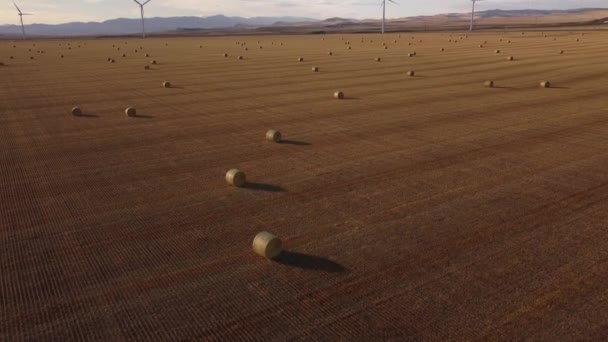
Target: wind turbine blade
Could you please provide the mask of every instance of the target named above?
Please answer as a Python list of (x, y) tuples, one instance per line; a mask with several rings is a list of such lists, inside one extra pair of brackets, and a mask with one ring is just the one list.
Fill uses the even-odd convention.
[(392, 0), (388, 0), (389, 2), (399, 5), (399, 3), (396, 3), (398, 2)]
[(139, 5), (142, 6), (142, 4), (137, 0), (132, 0), (135, 2)]
[(13, 2), (13, 3), (17, 9), (20, 14), (22, 13), (18, 6), (17, 6), (15, 2)]
[(23, 15), (32, 15), (34, 14), (25, 13), (20, 14)]
[(145, 5), (151, 1), (152, 0), (148, 0), (144, 2), (143, 5)]

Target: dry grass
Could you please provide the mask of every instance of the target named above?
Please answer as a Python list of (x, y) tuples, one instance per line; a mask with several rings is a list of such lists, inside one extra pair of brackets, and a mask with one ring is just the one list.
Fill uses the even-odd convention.
[[(460, 33), (429, 33), (373, 35), (318, 35), (170, 38), (155, 38), (0, 41), (0, 60), (11, 63), (0, 71), (0, 273), (0, 340), (305, 340), (309, 341), (446, 340), (604, 340), (608, 313), (605, 294), (608, 205), (608, 150), (604, 66), (608, 57), (607, 32), (594, 32), (547, 31), (548, 39), (538, 32), (474, 33), (459, 41)], [(252, 237), (265, 230), (282, 238), (285, 256), (268, 261), (252, 252)], [(129, 51), (141, 46), (160, 63), (147, 73), (140, 70), (150, 60), (141, 53), (104, 66), (104, 57), (120, 57), (112, 43)], [(237, 189), (226, 184), (222, 175), (234, 165), (246, 171), (255, 181)], [(272, 126), (289, 135), (279, 144), (267, 143), (262, 136)], [(250, 48), (245, 62), (234, 61), (243, 49), (236, 41), (251, 43), (262, 40), (265, 49)], [(127, 119), (122, 112), (128, 104), (137, 105), (139, 116)], [(67, 112), (78, 103), (87, 114), (75, 118)], [(310, 72), (312, 65), (294, 61), (300, 55), (324, 72)], [(338, 102), (331, 96), (339, 88), (349, 95)], [(480, 82), (491, 79), (499, 83), (492, 89), (484, 89)], [(165, 79), (180, 86), (170, 90), (160, 87)], [(555, 83), (549, 90), (538, 87), (542, 79)], [(399, 41), (380, 53), (382, 41)], [(29, 49), (46, 51), (31, 61)], [(418, 77), (405, 77), (407, 70), (416, 70)], [(504, 63), (509, 55), (517, 56), (517, 62)], [(354, 50), (342, 49), (349, 40)], [(487, 49), (476, 48), (487, 39)], [(417, 58), (405, 57), (417, 49)], [(384, 62), (372, 64), (378, 54)]]

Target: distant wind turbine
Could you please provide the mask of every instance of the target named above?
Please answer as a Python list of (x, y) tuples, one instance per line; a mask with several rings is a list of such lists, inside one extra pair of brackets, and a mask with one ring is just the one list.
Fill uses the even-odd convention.
[[(382, 25), (382, 34), (386, 33), (385, 32), (385, 27), (386, 9), (386, 4), (387, 0), (383, 0), (382, 1), (380, 5), (380, 6), (383, 10)], [(393, 0), (388, 0), (390, 2), (395, 4), (399, 4)]]
[(473, 31), (474, 27), (474, 22), (475, 10), (475, 6), (476, 2), (480, 1), (482, 0), (471, 0), (472, 4), (471, 20), (470, 23), (470, 31)]
[(26, 35), (24, 26), (23, 19), (22, 17), (25, 15), (31, 15), (33, 14), (26, 13), (22, 13), (22, 12), (16, 4), (17, 3), (13, 2), (15, 6), (18, 11), (18, 15), (20, 16), (20, 20), (22, 29), (23, 38), (25, 39)]
[(145, 30), (144, 17), (144, 6), (152, 0), (148, 0), (142, 3), (137, 0), (132, 0), (135, 2), (140, 6), (141, 15), (142, 27), (142, 38), (145, 38), (146, 34)]

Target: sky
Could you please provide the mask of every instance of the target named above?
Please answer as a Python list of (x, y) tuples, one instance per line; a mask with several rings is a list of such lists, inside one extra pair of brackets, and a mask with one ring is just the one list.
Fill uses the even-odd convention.
[[(229, 16), (253, 17), (258, 16), (293, 16), (323, 19), (331, 17), (364, 18), (377, 18), (380, 14), (380, 0), (152, 0), (145, 8), (147, 17), (192, 16), (208, 16), (222, 14)], [(14, 0), (24, 13), (32, 13), (33, 16), (24, 17), (25, 24), (38, 23), (54, 24), (77, 21), (101, 21), (117, 18), (139, 18), (139, 7), (131, 0)], [(395, 18), (400, 17), (470, 11), (471, 4), (470, 0), (396, 0), (400, 5), (387, 4), (387, 17)], [(604, 0), (485, 0), (477, 3), (478, 10), (493, 9), (565, 9), (589, 7), (608, 7), (608, 1)], [(0, 24), (19, 24), (19, 19), (16, 9), (10, 0), (0, 0)]]

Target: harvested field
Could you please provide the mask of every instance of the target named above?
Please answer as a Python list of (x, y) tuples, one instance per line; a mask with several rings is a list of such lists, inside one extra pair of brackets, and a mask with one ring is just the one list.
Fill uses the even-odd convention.
[[(557, 31), (465, 34), (344, 35), (177, 38), (111, 39), (68, 41), (81, 49), (69, 49), (65, 40), (0, 42), (0, 142), (0, 340), (304, 340), (308, 341), (357, 340), (602, 340), (608, 338), (608, 171), (608, 99), (605, 88), (608, 49), (606, 32), (590, 31), (585, 34)], [(253, 238), (263, 230), (279, 236), (285, 252), (274, 262), (252, 252)], [(248, 183), (242, 188), (226, 185), (225, 172), (233, 167), (245, 171)], [(151, 61), (141, 53), (122, 54), (116, 47), (141, 47), (159, 62), (147, 71), (142, 67)], [(272, 127), (284, 134), (281, 143), (268, 143), (263, 134)], [(86, 110), (79, 117), (68, 114), (75, 104)], [(32, 44), (46, 52), (30, 60)], [(237, 42), (254, 46), (257, 41), (265, 48), (244, 50)], [(497, 80), (499, 87), (482, 88), (484, 80)], [(137, 107), (137, 116), (126, 119), (124, 110)], [(347, 96), (339, 102), (331, 96), (338, 89)], [(166, 79), (178, 85), (168, 89), (159, 86)], [(551, 88), (539, 88), (539, 80), (551, 80)]]

